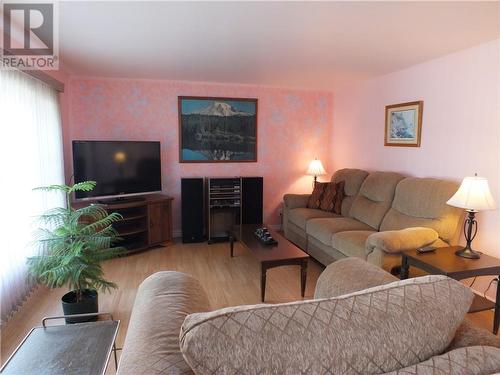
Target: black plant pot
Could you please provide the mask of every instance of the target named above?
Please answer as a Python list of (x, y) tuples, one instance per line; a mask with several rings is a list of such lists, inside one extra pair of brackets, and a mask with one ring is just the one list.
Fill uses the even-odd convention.
[[(87, 289), (82, 292), (82, 299), (77, 302), (77, 296), (75, 291), (71, 291), (65, 294), (62, 298), (62, 306), (64, 315), (69, 315), (91, 313), (98, 313), (98, 292), (95, 290), (91, 290)], [(77, 323), (86, 322), (90, 321), (97, 320), (97, 317), (82, 317), (78, 318), (66, 318), (66, 323)]]

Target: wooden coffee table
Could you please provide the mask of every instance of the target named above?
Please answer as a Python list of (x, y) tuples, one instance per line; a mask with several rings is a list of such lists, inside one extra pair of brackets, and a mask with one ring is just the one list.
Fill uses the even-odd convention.
[[(402, 253), (402, 260), (401, 279), (408, 279), (409, 267), (413, 266), (423, 270), (431, 274), (442, 274), (457, 280), (480, 276), (500, 276), (500, 259), (489, 256), (485, 254), (481, 254), (481, 258), (477, 259), (469, 259), (455, 255), (455, 251), (462, 248), (461, 246), (447, 247), (437, 248), (436, 251), (421, 254), (414, 250), (406, 251)], [(500, 321), (500, 287), (497, 287), (495, 303), (476, 293), (469, 312), (475, 312), (494, 309), (493, 333), (497, 334), (499, 329)]]
[(230, 234), (229, 238), (230, 244), (230, 254), (233, 258), (234, 245), (234, 241), (237, 240), (244, 246), (252, 252), (253, 256), (261, 263), (261, 299), (263, 303), (265, 298), (266, 276), (267, 270), (271, 268), (288, 265), (300, 265), (301, 285), (301, 296), (304, 297), (307, 271), (307, 267), (309, 255), (275, 231), (268, 229), (274, 239), (278, 240), (278, 244), (269, 246), (261, 243), (254, 234), (255, 230), (264, 225), (257, 225), (249, 224), (247, 225), (236, 226)]

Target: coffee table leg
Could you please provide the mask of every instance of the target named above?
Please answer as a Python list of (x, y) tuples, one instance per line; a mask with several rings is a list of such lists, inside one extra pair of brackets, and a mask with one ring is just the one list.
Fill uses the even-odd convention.
[(234, 238), (231, 234), (229, 237), (230, 247), (230, 256), (233, 257), (234, 243)]
[(402, 262), (400, 278), (402, 280), (407, 279), (409, 275), (409, 268), (408, 259), (404, 254), (402, 257)]
[(266, 279), (266, 277), (267, 267), (263, 264), (261, 264), (261, 302), (264, 302), (265, 298)]
[(305, 293), (306, 282), (307, 272), (307, 267), (308, 263), (307, 259), (301, 261), (301, 296), (304, 297)]
[(496, 298), (495, 303), (494, 317), (493, 332), (497, 336), (498, 332), (500, 324), (500, 288), (497, 284)]

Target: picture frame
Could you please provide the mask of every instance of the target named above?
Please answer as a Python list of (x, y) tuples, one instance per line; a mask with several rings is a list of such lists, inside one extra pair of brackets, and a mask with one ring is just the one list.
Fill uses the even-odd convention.
[(178, 96), (179, 133), (179, 163), (217, 163), (240, 162), (257, 162), (257, 126), (258, 100), (253, 98), (202, 97), (194, 96)]
[(420, 147), (421, 141), (423, 106), (423, 101), (415, 101), (390, 105), (385, 107), (385, 121), (384, 144), (386, 146), (411, 147)]

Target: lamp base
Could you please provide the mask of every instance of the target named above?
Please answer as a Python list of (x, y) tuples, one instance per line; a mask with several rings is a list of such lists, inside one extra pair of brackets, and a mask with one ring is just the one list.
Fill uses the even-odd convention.
[(480, 257), (480, 253), (473, 250), (469, 247), (468, 248), (467, 246), (462, 249), (456, 251), (455, 253), (458, 257), (459, 256), (470, 259), (479, 259)]
[(455, 252), (456, 255), (459, 256), (470, 259), (479, 259), (481, 253), (475, 251), (471, 249), (471, 244), (476, 235), (477, 231), (477, 222), (475, 219), (475, 213), (478, 211), (472, 210), (467, 210), (468, 214), (466, 219), (464, 223), (464, 237), (466, 241), (466, 246), (463, 248)]

